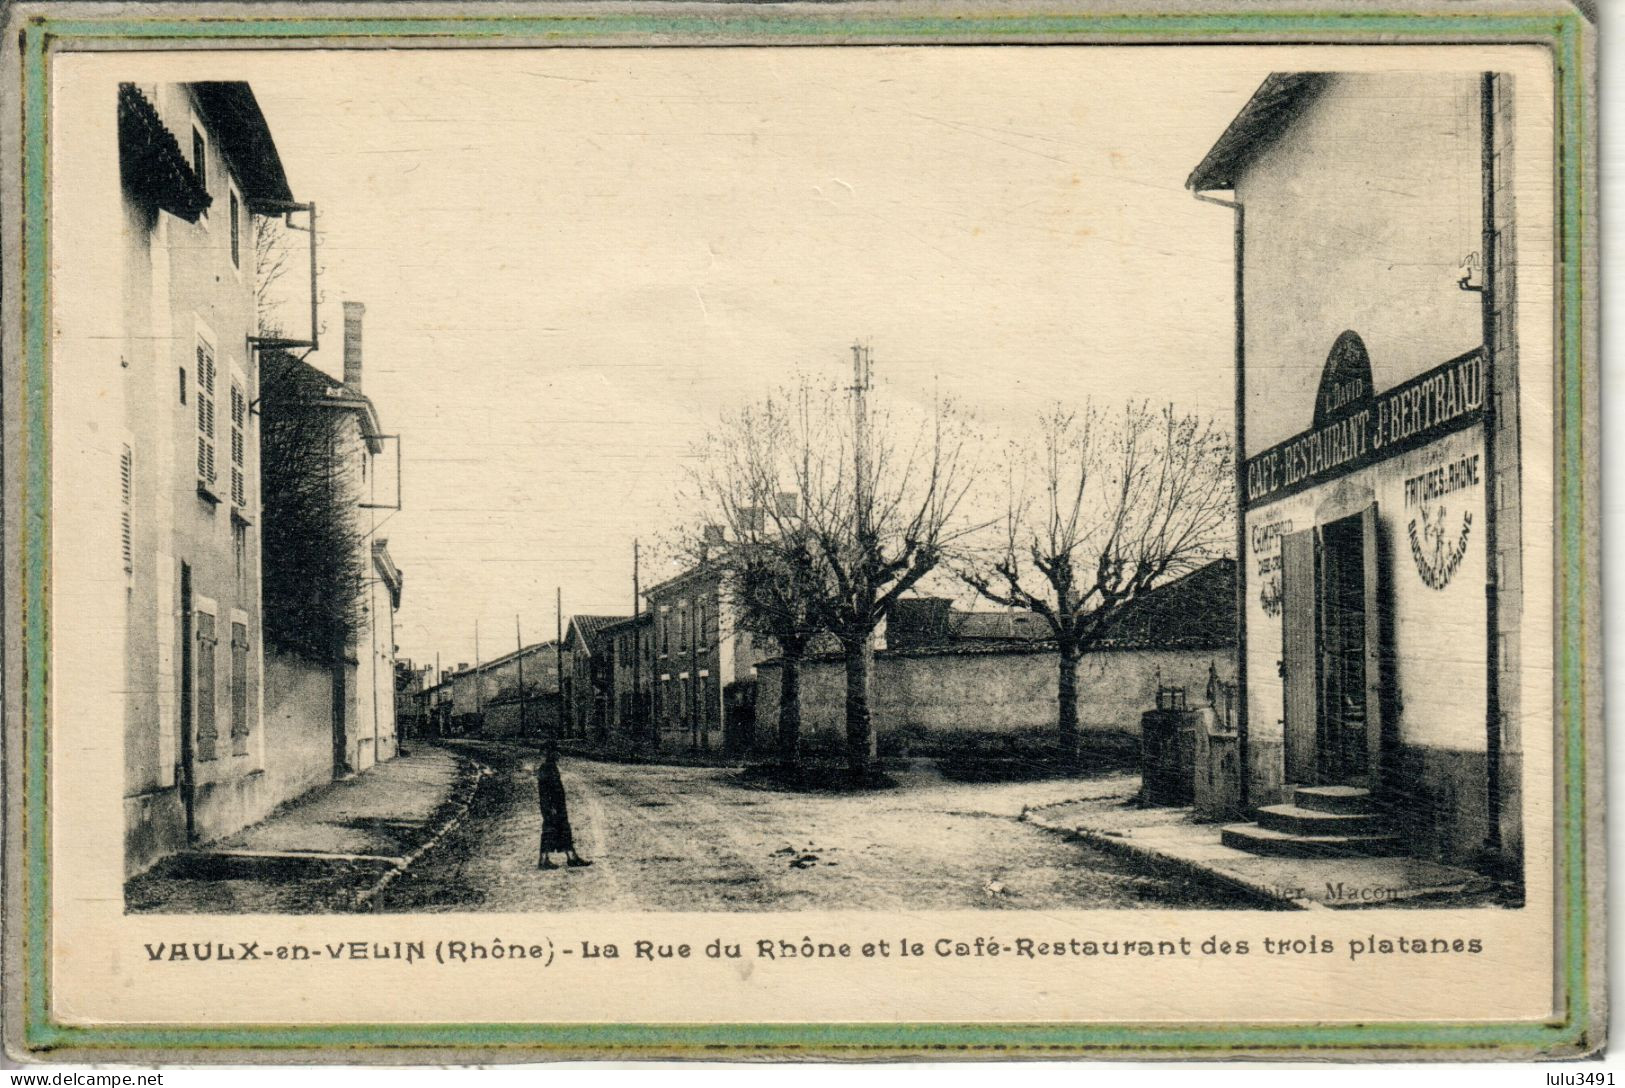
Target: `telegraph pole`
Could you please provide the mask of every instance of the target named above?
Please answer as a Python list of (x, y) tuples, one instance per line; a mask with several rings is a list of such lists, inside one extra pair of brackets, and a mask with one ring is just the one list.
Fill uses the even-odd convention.
[(633, 576), (632, 677), (632, 690), (629, 712), (632, 721), (628, 723), (631, 727), (635, 738), (640, 738), (647, 727), (642, 720), (641, 687), (641, 633), (639, 621), (641, 613), (640, 572), (640, 555), (639, 542), (635, 537), (633, 551)]
[(479, 632), (478, 621), (476, 618), (474, 626), (475, 660), (474, 679), (476, 710), (476, 726), (483, 733), (483, 702), (481, 664), (479, 645)]
[(526, 709), (526, 694), (524, 685), (523, 664), (523, 644), (519, 617), (516, 613), (515, 619), (516, 637), (517, 684), (519, 697), (520, 737), (528, 736)]
[(559, 731), (562, 735), (569, 736), (566, 718), (565, 681), (563, 669), (562, 587), (556, 587), (556, 663), (557, 685), (559, 693)]
[[(854, 525), (859, 555), (866, 564), (872, 554), (874, 529), (872, 513), (868, 505), (874, 499), (868, 488), (867, 410), (866, 395), (871, 387), (872, 375), (871, 349), (868, 345), (855, 342), (853, 346), (854, 382), (852, 387), (854, 420), (854, 496), (855, 510)], [(864, 658), (863, 677), (856, 692), (849, 680), (847, 696), (847, 742), (850, 750), (855, 744), (854, 718), (861, 718), (861, 732), (867, 735), (868, 761), (876, 757), (876, 736), (872, 726), (872, 702), (874, 633), (871, 629), (861, 650)], [(864, 589), (863, 609), (872, 609), (874, 604), (871, 584)], [(861, 705), (861, 715), (854, 713)]]
[(854, 456), (855, 478), (854, 490), (856, 525), (860, 541), (866, 538), (869, 520), (864, 492), (867, 467), (867, 417), (866, 394), (871, 387), (872, 363), (869, 346), (854, 341), (853, 348), (854, 381), (852, 385), (854, 421)]

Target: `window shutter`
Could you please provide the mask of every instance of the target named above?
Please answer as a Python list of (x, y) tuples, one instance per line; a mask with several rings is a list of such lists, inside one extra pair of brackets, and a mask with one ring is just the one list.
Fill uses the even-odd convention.
[(1307, 529), (1281, 537), (1282, 591), (1282, 670), (1284, 685), (1285, 777), (1289, 785), (1318, 783), (1317, 757), (1320, 696), (1318, 586), (1320, 570), (1316, 529)]
[(246, 625), (234, 621), (231, 625), (231, 733), (233, 754), (246, 754), (249, 728), (247, 694), (248, 637)]
[(216, 759), (216, 743), (218, 736), (216, 707), (217, 703), (215, 617), (200, 610), (196, 615), (197, 633), (196, 697), (197, 701), (197, 750), (200, 761)]
[(121, 524), (122, 558), (126, 574), (133, 574), (132, 513), (133, 453), (131, 446), (127, 443), (122, 446), (120, 463), (121, 485)]
[(246, 399), (240, 386), (234, 382), (231, 389), (231, 503), (239, 509), (246, 507), (245, 448), (244, 430), (246, 421)]
[(197, 348), (197, 377), (198, 471), (200, 482), (212, 488), (217, 478), (215, 459), (215, 362), (212, 350), (206, 343), (200, 341)]

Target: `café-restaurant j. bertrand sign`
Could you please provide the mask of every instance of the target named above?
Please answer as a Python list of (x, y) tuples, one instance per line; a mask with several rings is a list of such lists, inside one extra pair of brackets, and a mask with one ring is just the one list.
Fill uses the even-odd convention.
[(1250, 507), (1290, 495), (1313, 485), (1420, 446), (1481, 421), (1484, 392), (1483, 353), (1476, 349), (1375, 396), (1367, 383), (1363, 391), (1345, 401), (1312, 428), (1249, 459), (1246, 464), (1246, 505)]

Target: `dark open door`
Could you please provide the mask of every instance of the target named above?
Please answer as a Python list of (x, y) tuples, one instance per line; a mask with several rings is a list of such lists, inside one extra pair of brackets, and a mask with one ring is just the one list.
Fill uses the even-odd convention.
[(1318, 590), (1318, 541), (1315, 529), (1284, 535), (1281, 540), (1283, 624), (1282, 672), (1284, 687), (1284, 781), (1288, 784), (1313, 784), (1318, 782), (1317, 742), (1320, 696)]
[(1365, 673), (1368, 759), (1365, 785), (1374, 792), (1380, 789), (1382, 776), (1383, 729), (1389, 725), (1384, 714), (1390, 679), (1387, 665), (1390, 625), (1387, 610), (1390, 599), (1386, 585), (1386, 565), (1383, 561), (1376, 506), (1374, 502), (1360, 513), (1363, 540), (1365, 645), (1366, 659)]
[(183, 562), (180, 569), (181, 661), (179, 784), (184, 813), (186, 837), (189, 843), (196, 841), (195, 804), (195, 763), (193, 729), (196, 682), (194, 672), (193, 619), (193, 597), (190, 565)]

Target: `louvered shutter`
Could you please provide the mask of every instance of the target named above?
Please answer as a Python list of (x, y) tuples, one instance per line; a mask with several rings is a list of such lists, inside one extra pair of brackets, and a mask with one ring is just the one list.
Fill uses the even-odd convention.
[(246, 399), (240, 386), (233, 382), (231, 390), (231, 503), (240, 510), (246, 506), (245, 447)]
[(123, 563), (126, 574), (133, 574), (132, 507), (133, 475), (133, 451), (129, 443), (122, 446), (120, 465), (121, 483), (121, 534)]
[(198, 471), (200, 482), (212, 488), (217, 478), (215, 459), (215, 363), (212, 350), (208, 345), (200, 341), (197, 350), (197, 372)]
[(197, 751), (199, 760), (212, 760), (217, 756), (216, 744), (218, 736), (217, 717), (217, 687), (215, 617), (199, 610), (196, 615), (197, 664), (196, 669), (197, 723)]
[(246, 625), (234, 621), (231, 625), (231, 733), (233, 754), (247, 754), (247, 742), (249, 733), (247, 668), (248, 664), (248, 638)]

